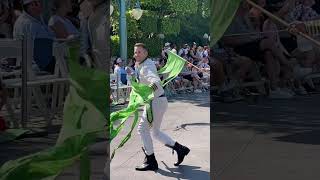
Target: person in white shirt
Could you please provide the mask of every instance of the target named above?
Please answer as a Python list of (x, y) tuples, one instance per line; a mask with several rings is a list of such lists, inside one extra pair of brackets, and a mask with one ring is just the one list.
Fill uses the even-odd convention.
[(183, 55), (181, 54), (183, 54), (187, 55), (189, 50), (188, 49), (188, 44), (184, 44), (182, 48), (179, 50), (178, 55), (181, 56)]
[[(109, 4), (104, 0), (86, 0), (90, 5), (90, 15), (86, 18), (81, 19), (81, 43), (80, 52), (81, 56), (90, 56), (92, 61), (91, 66), (95, 67), (103, 71), (107, 71), (109, 68), (108, 61), (107, 61), (110, 48), (108, 45), (109, 35), (109, 27), (110, 27), (108, 18), (109, 14)], [(82, 15), (86, 16), (86, 12), (83, 11)]]
[(175, 53), (176, 55), (177, 53), (177, 48), (176, 44), (172, 44), (171, 47), (171, 52)]
[(114, 73), (117, 77), (118, 79), (118, 83), (123, 83), (121, 84), (127, 85), (127, 73), (124, 67), (123, 66), (123, 62), (121, 58), (117, 58), (114, 64), (115, 68), (114, 69)]
[[(160, 142), (176, 151), (178, 155), (178, 161), (173, 165), (178, 166), (182, 162), (184, 158), (191, 150), (175, 141), (170, 137), (166, 134), (160, 130), (160, 128), (163, 118), (163, 116), (168, 106), (168, 101), (164, 94), (164, 90), (161, 83), (155, 64), (148, 56), (148, 51), (145, 45), (141, 43), (137, 43), (134, 47), (134, 57), (136, 60), (136, 65), (138, 73), (138, 78), (140, 83), (147, 85), (153, 89), (154, 97), (151, 103), (151, 112), (152, 116), (150, 117), (150, 113), (147, 113), (147, 107), (144, 108), (143, 114), (138, 126), (138, 133), (141, 137), (143, 145), (143, 151), (146, 157), (142, 165), (136, 167), (136, 171), (147, 171), (149, 170), (154, 171), (158, 169), (158, 165), (154, 153), (152, 137), (160, 141)], [(152, 131), (152, 134), (149, 132)]]

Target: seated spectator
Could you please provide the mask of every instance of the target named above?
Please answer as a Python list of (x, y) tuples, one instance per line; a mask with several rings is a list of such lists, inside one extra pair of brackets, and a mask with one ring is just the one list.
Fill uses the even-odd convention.
[(211, 59), (213, 71), (212, 77), (213, 75), (213, 86), (217, 86), (221, 88), (223, 86), (226, 79), (224, 71), (223, 63), (217, 59), (212, 57)]
[[(267, 18), (264, 22), (263, 27), (263, 32), (271, 32), (269, 33), (264, 33), (263, 39), (261, 43), (261, 47), (264, 52), (264, 57), (265, 59), (268, 76), (271, 82), (271, 90), (270, 95), (271, 97), (276, 96), (282, 91), (281, 94), (286, 94), (286, 92), (282, 92), (289, 87), (287, 87), (289, 83), (293, 78), (293, 67), (295, 62), (290, 60), (291, 54), (289, 54), (280, 41), (280, 37), (278, 31), (277, 25), (275, 23), (271, 18)], [(266, 7), (272, 13), (276, 14), (280, 11), (274, 8)], [(279, 90), (280, 87), (283, 90)], [(288, 95), (289, 98), (289, 92)]]
[(162, 59), (164, 59), (165, 64), (166, 63), (168, 58), (168, 51), (171, 51), (171, 46), (170, 48), (171, 43), (167, 42), (167, 44), (166, 42), (164, 48), (163, 48), (161, 53)]
[(204, 51), (202, 46), (198, 46), (197, 50), (196, 55), (199, 61), (201, 61), (203, 57), (203, 51)]
[(209, 57), (209, 53), (210, 51), (208, 46), (204, 46), (203, 57), (207, 57), (208, 58)]
[(197, 45), (194, 41), (192, 47), (189, 51), (189, 53), (190, 57), (194, 60), (192, 61), (199, 61), (200, 60), (197, 56)]
[(50, 19), (49, 22), (49, 26), (53, 31), (55, 34), (56, 38), (60, 39), (64, 39), (77, 36), (79, 35), (79, 31), (78, 30), (67, 17), (67, 14), (72, 11), (72, 7), (71, 0), (54, 0), (54, 6), (53, 10), (54, 14)]
[[(239, 85), (248, 78), (248, 76), (253, 67), (254, 63), (250, 58), (237, 54), (232, 48), (224, 48), (226, 49), (221, 48), (218, 57), (219, 55), (219, 60), (214, 60), (222, 63), (226, 70), (228, 77), (229, 75), (230, 81), (228, 85), (230, 87), (234, 87)], [(214, 53), (214, 56), (217, 56), (217, 53)]]
[(195, 92), (200, 92), (201, 90), (199, 89), (201, 80), (199, 79), (202, 79), (198, 76), (198, 72), (197, 70), (193, 68), (193, 66), (187, 63), (186, 63), (185, 67), (183, 69), (180, 74), (180, 76), (184, 79), (189, 81), (187, 82), (191, 82), (195, 90), (198, 90)]
[[(47, 53), (52, 53), (52, 45), (54, 37), (54, 34), (44, 22), (43, 17), (42, 19), (43, 7), (41, 1), (37, 0), (23, 0), (23, 9), (24, 9), (23, 13), (19, 16), (14, 25), (13, 37), (16, 39), (29, 38), (27, 39), (31, 40), (30, 44), (33, 48), (34, 56), (38, 58), (34, 60), (35, 62), (41, 70), (46, 71), (50, 73), (54, 73), (54, 68), (56, 63), (53, 57), (49, 55), (49, 58)], [(45, 52), (41, 51), (43, 50), (37, 48), (44, 48)]]
[(184, 44), (183, 46), (179, 51), (178, 55), (182, 57), (182, 53), (183, 54), (187, 55), (189, 50), (188, 48), (188, 44)]
[[(246, 57), (256, 62), (265, 63), (269, 78), (272, 82), (271, 90), (272, 94), (278, 94), (273, 97), (291, 98), (292, 94), (278, 90), (278, 83), (275, 77), (278, 77), (277, 70), (275, 69), (276, 65), (273, 62), (279, 62), (271, 58), (275, 56), (281, 60), (278, 60), (284, 63), (288, 62), (283, 53), (282, 49), (275, 47), (272, 40), (261, 36), (259, 32), (263, 30), (263, 27), (255, 27), (249, 17), (253, 15), (248, 13), (250, 11), (247, 2), (242, 2), (231, 25), (229, 27), (227, 31), (227, 36), (223, 38), (224, 45), (229, 46), (233, 48), (236, 54), (240, 56)], [(237, 34), (240, 33), (250, 33), (252, 34), (238, 36), (232, 36), (233, 34)], [(260, 13), (254, 13), (260, 16), (255, 19), (261, 21)], [(258, 2), (262, 6), (266, 3), (262, 0)], [(255, 22), (259, 25), (264, 24), (264, 22)], [(255, 35), (251, 33), (255, 31)], [(265, 28), (266, 31), (269, 28)], [(231, 36), (228, 36), (230, 34)]]
[[(310, 74), (313, 70), (312, 69), (315, 64), (319, 64), (319, 62), (316, 57), (314, 49), (312, 42), (298, 35), (297, 38), (298, 49), (300, 53), (300, 55), (299, 59), (300, 63), (303, 68), (309, 68), (309, 72)], [(316, 11), (312, 9), (312, 7), (315, 3), (315, 1), (313, 0), (304, 0), (296, 6), (290, 14), (290, 17), (293, 22), (296, 21), (304, 22), (313, 20), (318, 19), (320, 18), (320, 16)]]

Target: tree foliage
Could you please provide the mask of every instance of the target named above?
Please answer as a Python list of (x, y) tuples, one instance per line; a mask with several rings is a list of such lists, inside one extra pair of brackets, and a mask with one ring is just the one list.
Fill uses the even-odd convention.
[[(149, 52), (151, 56), (157, 56), (159, 55), (164, 42), (168, 41), (180, 44), (185, 43), (189, 43), (193, 41), (204, 43), (203, 34), (209, 32), (209, 28), (208, 19), (210, 14), (209, 5), (210, 0), (140, 0), (141, 4), (141, 8), (144, 12), (140, 20), (136, 20), (130, 15), (136, 1), (127, 1), (127, 19), (128, 41), (128, 57), (132, 57), (132, 47), (135, 42), (144, 42), (149, 48), (151, 52)], [(112, 15), (112, 30), (113, 36), (118, 36), (119, 32), (119, 6), (118, 4), (119, 0), (113, 0), (112, 3), (115, 9)], [(118, 43), (119, 38), (112, 38), (112, 55), (118, 56), (119, 51), (115, 51), (116, 47), (120, 46), (115, 44)], [(165, 39), (160, 39), (158, 34), (164, 34)]]

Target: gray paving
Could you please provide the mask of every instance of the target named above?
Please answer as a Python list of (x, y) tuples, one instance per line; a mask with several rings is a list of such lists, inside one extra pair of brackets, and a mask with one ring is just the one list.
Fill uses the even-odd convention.
[[(132, 137), (129, 141), (122, 149), (118, 150), (111, 164), (110, 170), (111, 174), (111, 180), (124, 180), (131, 179), (144, 180), (181, 179), (210, 180), (210, 164), (210, 112), (209, 93), (203, 93), (201, 94), (191, 94), (180, 95), (170, 98), (169, 107), (162, 125), (163, 130), (179, 142), (188, 146), (191, 150), (182, 165), (177, 168), (173, 164), (176, 160), (176, 154), (172, 155), (172, 151), (159, 143), (155, 141), (155, 153), (160, 168), (157, 173), (151, 172), (135, 172), (134, 167), (142, 162), (144, 158), (141, 148), (140, 138), (136, 132), (135, 128)], [(9, 160), (30, 154), (52, 146), (57, 138), (57, 133), (46, 138), (31, 138), (19, 140), (10, 143), (0, 144), (0, 165)], [(90, 151), (91, 167), (91, 180), (97, 180), (104, 179), (103, 171), (106, 160), (106, 152), (107, 142), (99, 142), (92, 146)], [(79, 165), (77, 162), (75, 165), (65, 170), (62, 175), (57, 178), (59, 180), (68, 180), (79, 179)], [(111, 150), (118, 143), (120, 139), (115, 139), (111, 146)], [(129, 129), (128, 125), (120, 135), (122, 137)]]
[(313, 180), (320, 179), (319, 163), (320, 161), (320, 113), (319, 109), (320, 99), (320, 95), (313, 95), (311, 96), (298, 97), (292, 100), (272, 100), (264, 99), (256, 104), (249, 104), (245, 102), (241, 102), (229, 104), (214, 104), (215, 110), (213, 116), (213, 162), (212, 167), (216, 180), (233, 180), (237, 179), (242, 180), (288, 180), (286, 179), (295, 180), (307, 179)]
[[(118, 151), (115, 157), (111, 163), (111, 180), (133, 179), (140, 180), (151, 180), (189, 179), (210, 180), (210, 128), (209, 123), (210, 121), (209, 94), (196, 94), (195, 95), (189, 96), (185, 95), (171, 99), (168, 110), (165, 115), (162, 125), (162, 129), (169, 135), (177, 141), (190, 147), (191, 151), (181, 166), (176, 167), (172, 164), (176, 161), (176, 154), (172, 155), (172, 151), (158, 142), (154, 141), (155, 154), (158, 161), (159, 167), (158, 173), (152, 172), (138, 172), (134, 170), (134, 167), (142, 162), (144, 158), (144, 154), (141, 150), (141, 144), (139, 134), (135, 134), (127, 145)], [(120, 140), (116, 140), (111, 145), (113, 148)]]

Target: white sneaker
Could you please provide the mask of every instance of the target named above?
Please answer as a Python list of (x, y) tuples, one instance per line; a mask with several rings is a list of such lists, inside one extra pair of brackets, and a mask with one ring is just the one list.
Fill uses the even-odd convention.
[(197, 93), (201, 93), (203, 92), (199, 89), (197, 89), (193, 92)]

